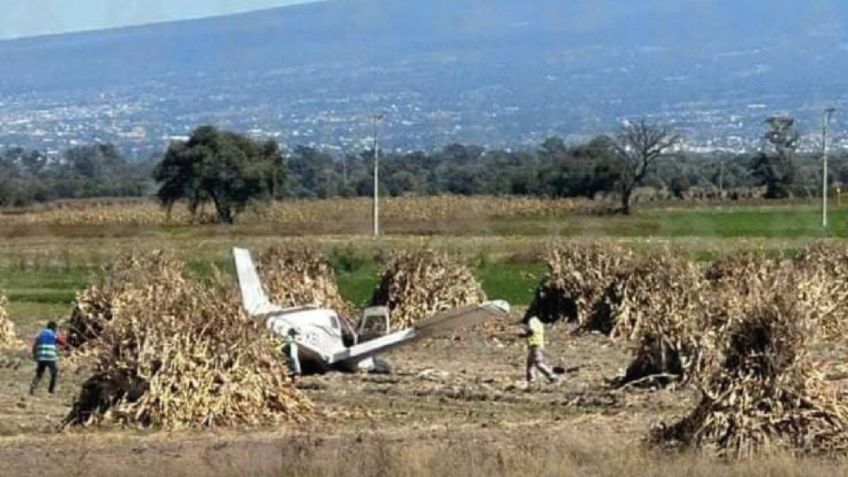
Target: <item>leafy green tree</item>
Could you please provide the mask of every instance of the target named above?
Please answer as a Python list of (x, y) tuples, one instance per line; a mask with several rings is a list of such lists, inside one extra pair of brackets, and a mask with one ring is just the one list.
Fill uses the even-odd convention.
[(169, 209), (179, 200), (187, 200), (189, 209), (194, 215), (202, 205), (209, 201), (213, 202), (220, 223), (232, 224), (235, 216), (245, 208), (250, 201), (271, 198), (283, 179), (282, 156), (275, 141), (259, 142), (233, 132), (220, 131), (211, 126), (203, 126), (196, 129), (187, 141), (178, 141), (171, 144), (162, 160), (153, 170), (153, 177), (159, 185), (157, 196), (161, 203)]
[(766, 198), (782, 198), (789, 197), (792, 193), (792, 188), (797, 185), (799, 173), (795, 160), (795, 155), (801, 136), (794, 126), (794, 119), (787, 116), (777, 116), (766, 119), (767, 130), (764, 139), (771, 149), (755, 156), (751, 167), (754, 177), (759, 180), (761, 185), (766, 185)]

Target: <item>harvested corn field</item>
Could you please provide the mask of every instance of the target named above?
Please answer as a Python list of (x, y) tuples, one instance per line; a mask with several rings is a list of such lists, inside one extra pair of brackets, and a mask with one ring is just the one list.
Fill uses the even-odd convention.
[[(12, 215), (0, 214), (0, 225), (60, 225), (64, 226), (109, 225), (136, 226), (185, 225), (215, 223), (217, 219), (213, 210), (202, 211), (196, 216), (190, 215), (185, 207), (177, 206), (168, 211), (152, 201), (140, 200), (91, 200), (58, 202), (51, 205)], [(475, 197), (442, 196), (386, 198), (382, 203), (381, 217), (388, 222), (406, 221), (412, 222), (498, 218), (514, 218), (548, 216), (565, 216), (587, 205), (580, 201), (565, 199), (552, 200), (522, 197)], [(239, 224), (279, 224), (304, 226), (321, 222), (338, 223), (368, 223), (371, 201), (364, 199), (289, 200), (263, 206), (259, 205), (246, 211), (237, 218)]]
[[(0, 379), (11, 384), (0, 392), (0, 431), (35, 445), (39, 436), (64, 423), (62, 462), (71, 462), (70, 451), (102, 434), (125, 444), (105, 442), (98, 452), (106, 466), (125, 461), (160, 462), (163, 455), (185, 456), (194, 442), (203, 444), (203, 457), (192, 468), (207, 470), (226, 455), (242, 470), (252, 467), (256, 455), (232, 456), (227, 452), (254, 438), (269, 439), (266, 459), (273, 462), (279, 445), (291, 446), (298, 462), (316, 463), (315, 448), (328, 453), (336, 441), (352, 442), (351, 453), (398, 443), (430, 446), (437, 428), (467, 436), (469, 446), (515, 446), (514, 435), (538, 435), (550, 440), (552, 453), (570, 449), (583, 459), (598, 449), (584, 445), (569, 447), (568, 438), (590, 443), (592, 436), (608, 436), (616, 451), (642, 456), (637, 459), (658, 473), (657, 462), (698, 456), (711, 465), (736, 468), (739, 457), (758, 463), (774, 452), (776, 462), (796, 462), (786, 455), (848, 456), (841, 441), (842, 411), (838, 406), (848, 379), (841, 378), (845, 356), (816, 324), (825, 322), (832, 308), (806, 304), (830, 302), (831, 272), (800, 258), (805, 253), (716, 253), (717, 260), (703, 261), (663, 246), (643, 250), (626, 244), (562, 244), (563, 248), (609, 252), (610, 265), (582, 323), (563, 319), (568, 314), (552, 309), (561, 318), (547, 329), (545, 359), (563, 378), (561, 385), (523, 384), (526, 342), (518, 336), (525, 308), (518, 304), (508, 320), (496, 319), (379, 354), (391, 367), (393, 374), (332, 373), (302, 377), (296, 385), (287, 379), (280, 345), (258, 323), (252, 324), (241, 315), (233, 269), (216, 257), (214, 267), (203, 265), (133, 266), (125, 259), (91, 277), (98, 289), (111, 291), (93, 322), (102, 325), (87, 341), (77, 367), (62, 364), (59, 397), (25, 392), (33, 370), (24, 350), (0, 355)], [(292, 268), (283, 278), (301, 283), (282, 287), (302, 291), (288, 300), (322, 304), (331, 296), (363, 304), (368, 298), (349, 299), (350, 264), (369, 259), (363, 297), (375, 290), (378, 254), (412, 255), (413, 243), (373, 242), (340, 258), (346, 243), (314, 244), (273, 239), (248, 247), (261, 258), (260, 271), (272, 294), (269, 273)], [(801, 290), (803, 306), (791, 314), (809, 322), (797, 363), (774, 379), (759, 379), (757, 352), (729, 360), (728, 342), (751, 338), (738, 348), (757, 350), (757, 337), (769, 335), (775, 301), (767, 301), (769, 286), (791, 283), (779, 289), (784, 294)], [(405, 283), (427, 290), (410, 296), (427, 297), (445, 282), (476, 282), (482, 273), (479, 265), (459, 274), (428, 272), (428, 276), (464, 278), (422, 279), (404, 271)], [(509, 283), (519, 247), (509, 247), (502, 259), (480, 260), (484, 267), (502, 267)], [(477, 263), (477, 242), (455, 255), (438, 251), (456, 263)], [(520, 287), (529, 303), (546, 264), (535, 261), (536, 274)], [(49, 316), (39, 315), (37, 323), (24, 318), (23, 336), (32, 336)], [(600, 303), (608, 304), (605, 326), (591, 329)], [(16, 446), (0, 449), (0, 457), (18, 462)], [(645, 434), (669, 452), (643, 448)], [(747, 360), (725, 379), (716, 371)], [(194, 279), (217, 266), (219, 278)], [(740, 324), (747, 315), (766, 317), (749, 326)], [(778, 343), (794, 343), (792, 332), (781, 334)], [(127, 280), (116, 280), (121, 270), (134, 269)], [(228, 257), (233, 243), (221, 245), (221, 256)], [(264, 340), (272, 342), (262, 351), (250, 346)], [(184, 433), (162, 434), (155, 429), (184, 429)], [(136, 262), (153, 261), (153, 256), (136, 255)], [(145, 434), (126, 433), (125, 429), (146, 428)], [(455, 447), (457, 437), (439, 437)], [(18, 305), (13, 318), (29, 312)], [(405, 447), (397, 457), (409, 463)], [(175, 467), (183, 457), (168, 457)], [(338, 267), (327, 266), (326, 253)], [(415, 460), (415, 468), (431, 468)]]
[(393, 330), (404, 328), (441, 311), (466, 305), (483, 303), (486, 299), (486, 295), (470, 269), (445, 253), (431, 250), (406, 250), (392, 253), (381, 274), (380, 284), (374, 293), (371, 302), (372, 306), (387, 306), (391, 314), (391, 326)]

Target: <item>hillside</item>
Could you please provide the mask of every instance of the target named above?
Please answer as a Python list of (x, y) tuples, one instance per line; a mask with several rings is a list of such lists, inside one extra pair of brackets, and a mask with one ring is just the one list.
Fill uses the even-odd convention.
[[(0, 124), (16, 124), (33, 109), (80, 108), (76, 115), (51, 119), (86, 120), (77, 134), (139, 144), (157, 142), (204, 120), (239, 129), (281, 133), (282, 140), (312, 142), (350, 149), (367, 130), (362, 118), (377, 108), (389, 111), (388, 139), (396, 147), (425, 147), (450, 140), (509, 143), (535, 140), (549, 133), (590, 134), (614, 126), (622, 116), (660, 115), (700, 138), (755, 135), (765, 113), (788, 110), (808, 120), (822, 105), (842, 102), (847, 84), (843, 74), (848, 63), (843, 26), (848, 6), (835, 2), (779, 1), (764, 8), (756, 2), (710, 1), (540, 0), (335, 0), (208, 19), (0, 42), (0, 96), (9, 107), (0, 116)], [(31, 139), (29, 125), (0, 130), (0, 144)], [(41, 123), (39, 127), (54, 135), (58, 126)], [(140, 126), (143, 136), (123, 138)], [(111, 127), (98, 125), (107, 116)]]

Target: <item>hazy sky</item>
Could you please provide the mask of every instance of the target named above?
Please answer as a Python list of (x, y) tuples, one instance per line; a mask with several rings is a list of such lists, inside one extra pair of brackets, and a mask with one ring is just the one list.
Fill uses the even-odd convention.
[(99, 29), (120, 26), (217, 15), (299, 3), (306, 3), (313, 0), (0, 0), (0, 38), (13, 38), (60, 32)]

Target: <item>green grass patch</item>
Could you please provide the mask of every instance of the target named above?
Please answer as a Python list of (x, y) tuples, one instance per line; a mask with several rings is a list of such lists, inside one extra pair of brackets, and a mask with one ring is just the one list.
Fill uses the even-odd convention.
[(76, 292), (84, 288), (95, 275), (94, 270), (87, 268), (77, 268), (59, 267), (51, 268), (41, 267), (34, 269), (23, 269), (15, 267), (0, 270), (0, 287), (7, 295), (12, 302), (25, 302), (51, 304), (70, 304), (74, 299)]
[(50, 320), (62, 321), (69, 316), (70, 306), (63, 304), (32, 302), (11, 302), (8, 307), (9, 314), (16, 327), (16, 333), (23, 338), (34, 334)]
[[(480, 282), (488, 297), (492, 299), (503, 299), (516, 306), (527, 306), (531, 300), (536, 286), (545, 272), (545, 267), (542, 263), (534, 262), (515, 262), (507, 260), (499, 260), (495, 261), (487, 260), (477, 266), (474, 270), (475, 275)], [(336, 268), (337, 281), (340, 293), (347, 300), (360, 307), (367, 306), (375, 289), (379, 283), (379, 266), (375, 259), (353, 268)]]
[(344, 299), (359, 307), (363, 307), (369, 304), (375, 289), (379, 283), (379, 267), (375, 260), (370, 262), (365, 262), (354, 268), (350, 268), (336, 269), (337, 282), (340, 293)]
[(475, 270), (475, 274), (487, 295), (491, 299), (502, 299), (514, 306), (528, 306), (533, 296), (536, 287), (547, 268), (541, 263), (515, 263), (504, 261), (484, 264)]

